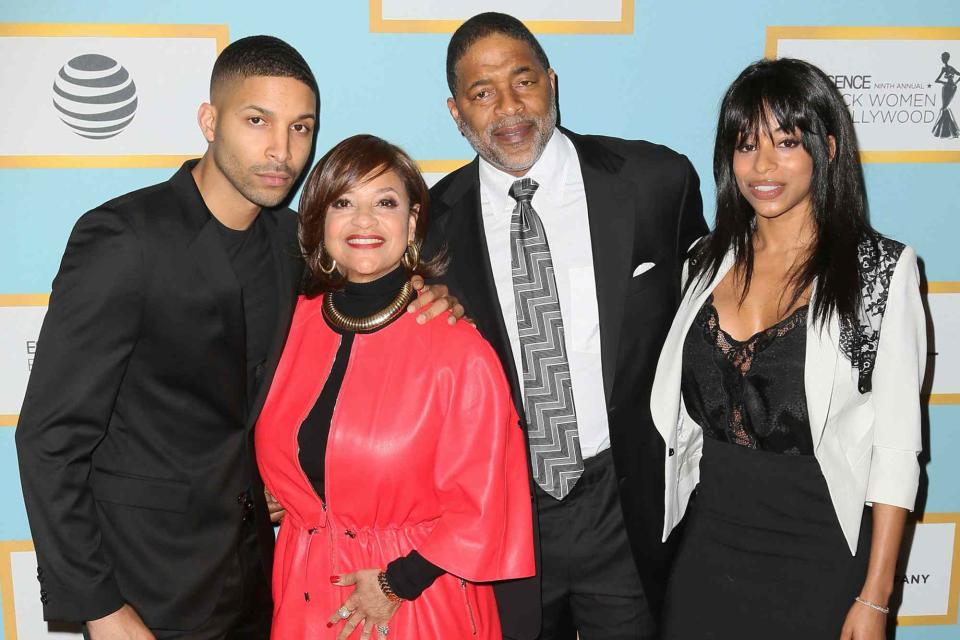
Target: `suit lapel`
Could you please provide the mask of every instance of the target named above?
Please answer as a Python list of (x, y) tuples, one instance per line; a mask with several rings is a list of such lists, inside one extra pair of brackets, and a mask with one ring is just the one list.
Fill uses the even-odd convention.
[(715, 277), (705, 286), (694, 283), (688, 289), (678, 308), (673, 322), (664, 343), (658, 363), (651, 395), (651, 410), (654, 423), (666, 442), (670, 442), (670, 432), (676, 428), (678, 416), (677, 412), (681, 402), (681, 388), (683, 343), (700, 309), (732, 267), (734, 262), (733, 250), (727, 252)]
[(450, 211), (446, 214), (449, 218), (445, 234), (452, 260), (453, 278), (463, 297), (469, 314), (475, 321), (482, 334), (498, 353), (512, 389), (514, 401), (519, 414), (523, 416), (523, 402), (511, 344), (504, 321), (489, 257), (489, 253), (482, 218), (479, 184), (479, 161), (475, 158), (473, 162), (462, 169), (442, 198), (442, 202)]
[(575, 146), (579, 157), (587, 204), (599, 319), (603, 381), (606, 400), (609, 405), (614, 384), (623, 316), (625, 294), (631, 271), (631, 259), (638, 205), (635, 186), (618, 176), (624, 160), (592, 140), (563, 129)]
[(253, 427), (263, 406), (286, 341), (296, 301), (303, 265), (295, 246), (291, 245), (291, 238), (285, 235), (281, 226), (275, 218), (275, 212), (264, 212), (260, 215), (267, 215), (267, 227), (271, 235), (274, 267), (277, 283), (277, 316), (276, 323), (265, 363), (265, 371), (257, 390), (257, 394), (252, 405), (248, 419), (248, 427)]
[(240, 370), (245, 372), (245, 329), (240, 286), (222, 243), (217, 222), (206, 206), (191, 173), (198, 161), (187, 161), (170, 180), (171, 188), (180, 203), (180, 213), (186, 226), (194, 235), (190, 236), (186, 248), (187, 259), (191, 261), (199, 278), (196, 284), (206, 289), (216, 301), (223, 323), (225, 338), (232, 353), (237, 354)]

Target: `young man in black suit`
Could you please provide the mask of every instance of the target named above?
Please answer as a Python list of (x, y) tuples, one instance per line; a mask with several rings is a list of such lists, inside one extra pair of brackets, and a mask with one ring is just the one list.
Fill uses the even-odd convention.
[(499, 354), (508, 376), (529, 442), (539, 549), (538, 577), (497, 586), (504, 635), (509, 638), (607, 640), (653, 638), (669, 562), (669, 548), (661, 543), (664, 471), (662, 444), (650, 417), (650, 390), (660, 350), (680, 298), (680, 271), (688, 247), (706, 232), (697, 175), (686, 157), (649, 142), (577, 134), (557, 127), (556, 77), (540, 44), (521, 22), (505, 14), (487, 13), (472, 17), (453, 34), (447, 53), (448, 107), (456, 125), (480, 156), (431, 189), (433, 219), (427, 252), (446, 246), (452, 263), (445, 280)]
[[(23, 490), (38, 560), (45, 620), (86, 621), (86, 634), (95, 640), (169, 638), (268, 638), (272, 610), (269, 587), (274, 535), (253, 452), (252, 431), (283, 346), (302, 274), (296, 215), (283, 205), (309, 160), (320, 101), (314, 76), (299, 53), (276, 37), (254, 36), (233, 43), (220, 54), (212, 72), (210, 102), (199, 107), (198, 122), (209, 146), (201, 160), (187, 162), (169, 181), (121, 196), (81, 216), (71, 235), (53, 289), (16, 435)], [(445, 300), (422, 312), (429, 319), (447, 307)], [(444, 292), (437, 288), (419, 300), (421, 306)]]
[(197, 118), (209, 149), (199, 161), (188, 161), (169, 181), (122, 196), (82, 215), (71, 235), (53, 289), (16, 435), (23, 490), (37, 553), (45, 620), (85, 621), (90, 638), (225, 637), (264, 638), (269, 635), (270, 596), (263, 563), (270, 564), (272, 530), (251, 454), (251, 429), (284, 337), (302, 269), (296, 243), (296, 216), (281, 205), (309, 159), (319, 105), (316, 82), (306, 62), (292, 47), (274, 37), (258, 36), (235, 41), (221, 53), (212, 72), (210, 102), (202, 105)]

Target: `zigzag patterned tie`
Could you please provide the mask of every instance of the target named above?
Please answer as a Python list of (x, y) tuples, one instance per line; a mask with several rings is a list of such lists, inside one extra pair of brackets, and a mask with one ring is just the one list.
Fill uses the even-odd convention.
[(583, 472), (583, 460), (580, 447), (570, 370), (565, 345), (563, 324), (552, 260), (546, 234), (541, 221), (530, 202), (539, 185), (529, 177), (514, 182), (508, 193), (517, 202), (511, 218), (511, 238), (512, 270), (523, 372), (525, 410), (534, 479), (541, 488), (560, 501), (567, 496)]

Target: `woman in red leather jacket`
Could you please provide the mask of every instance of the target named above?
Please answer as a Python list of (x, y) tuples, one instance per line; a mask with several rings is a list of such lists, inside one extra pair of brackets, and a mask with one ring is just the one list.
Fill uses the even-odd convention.
[(479, 583), (530, 576), (534, 571), (530, 498), (524, 440), (500, 363), (492, 348), (467, 323), (430, 322), (422, 326), (405, 309), (412, 297), (410, 275), (436, 276), (444, 260), (421, 263), (418, 250), (428, 223), (428, 190), (414, 162), (400, 149), (374, 136), (360, 135), (341, 142), (324, 156), (308, 177), (301, 202), (301, 243), (308, 267), (306, 293), (299, 300), (284, 351), (255, 432), (258, 463), (268, 489), (286, 509), (278, 539), (273, 581), (274, 611), (273, 637), (284, 639), (399, 637), (403, 639), (462, 638), (500, 639), (501, 633), (492, 586)]

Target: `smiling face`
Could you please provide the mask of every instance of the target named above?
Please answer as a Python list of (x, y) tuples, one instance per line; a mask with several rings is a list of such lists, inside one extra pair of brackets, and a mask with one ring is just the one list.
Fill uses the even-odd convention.
[(338, 267), (349, 282), (369, 282), (384, 276), (398, 267), (409, 242), (414, 240), (416, 217), (419, 205), (411, 206), (409, 196), (400, 177), (391, 170), (372, 178), (367, 176), (333, 201), (326, 211), (324, 226), (324, 248), (336, 262)]
[(525, 175), (540, 156), (556, 127), (555, 76), (553, 70), (544, 69), (527, 43), (499, 34), (493, 34), (480, 39), (470, 46), (456, 65), (456, 96), (448, 99), (448, 108), (459, 129), (481, 157), (503, 171), (519, 177)]
[(297, 79), (282, 77), (252, 76), (235, 80), (218, 90), (206, 120), (201, 110), (201, 123), (209, 143), (214, 166), (223, 178), (224, 188), (231, 188), (248, 202), (259, 207), (275, 207), (284, 200), (303, 169), (310, 153), (316, 117), (316, 99), (312, 89)]
[(733, 170), (740, 192), (752, 207), (757, 215), (770, 220), (785, 215), (812, 215), (811, 185), (813, 174), (813, 159), (802, 145), (799, 131), (783, 132), (776, 121), (768, 114), (766, 128), (758, 126), (755, 136), (742, 136), (733, 154)]

